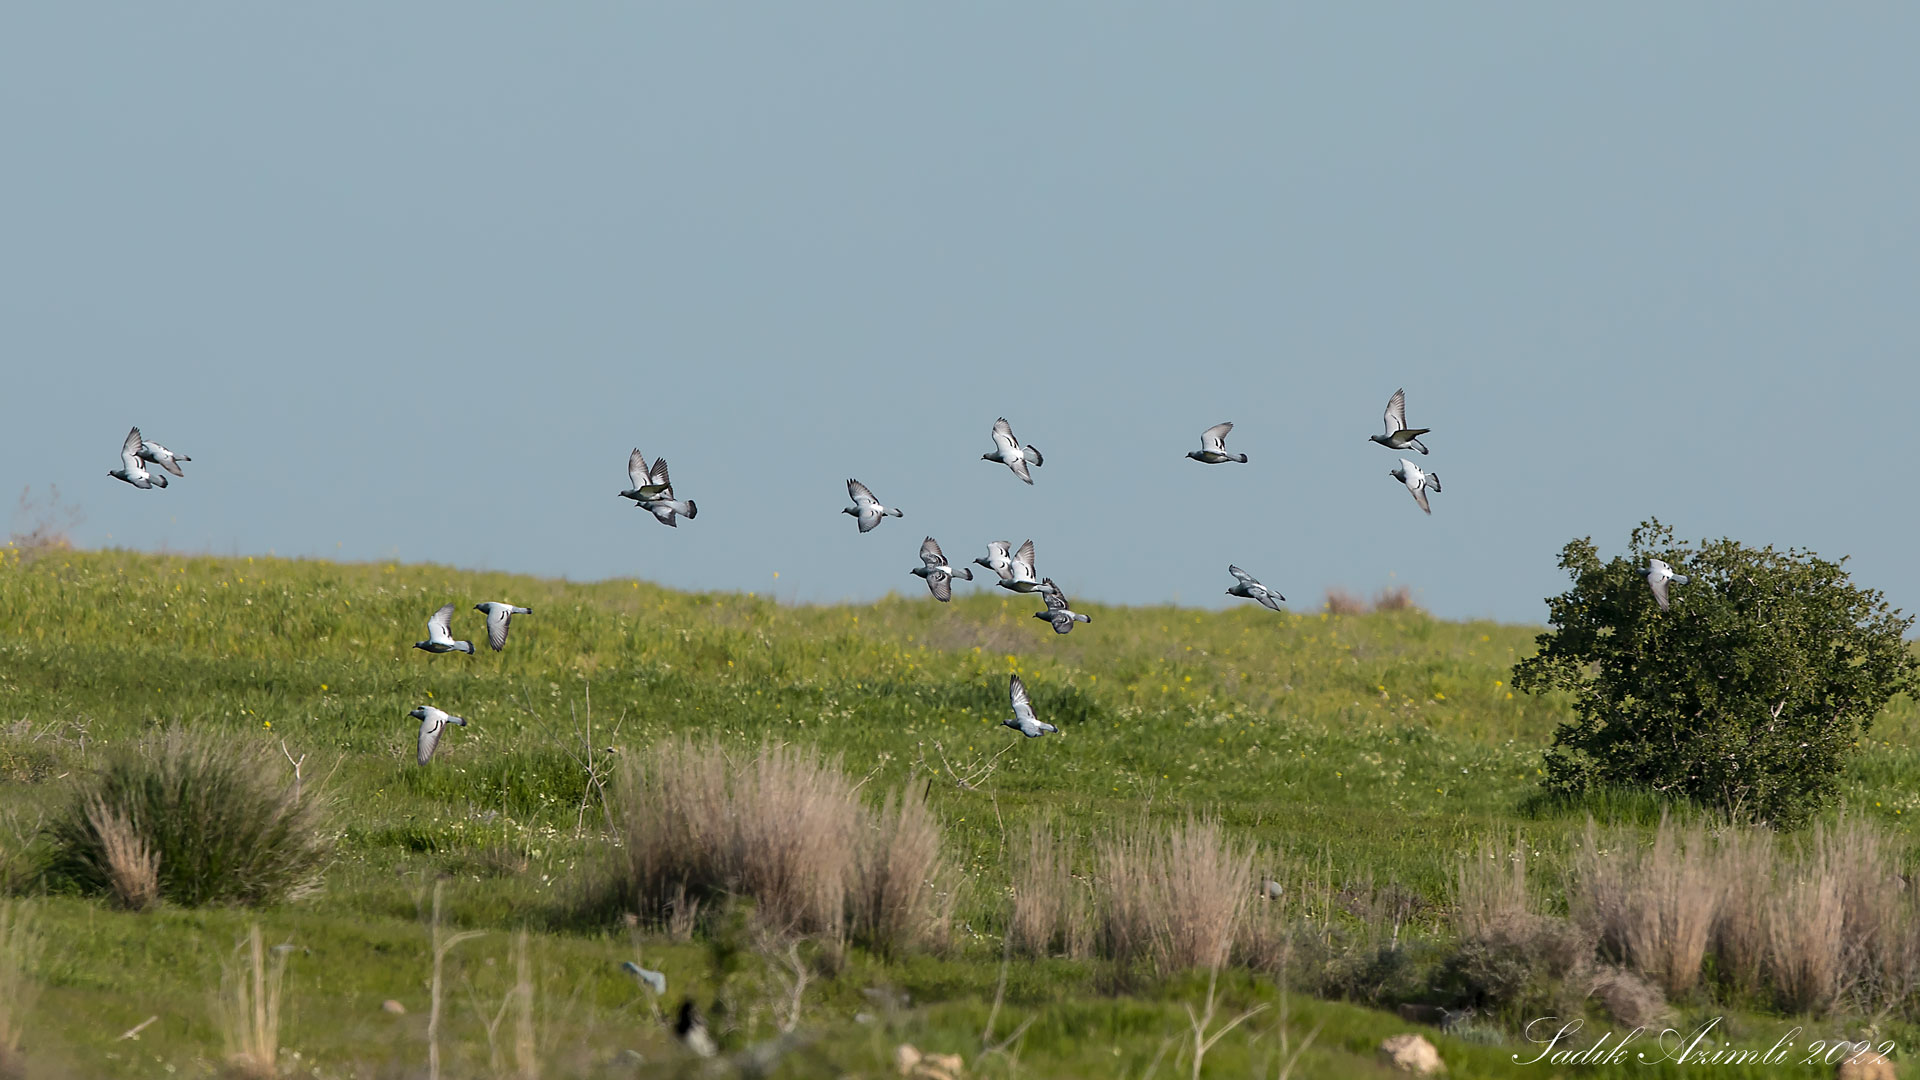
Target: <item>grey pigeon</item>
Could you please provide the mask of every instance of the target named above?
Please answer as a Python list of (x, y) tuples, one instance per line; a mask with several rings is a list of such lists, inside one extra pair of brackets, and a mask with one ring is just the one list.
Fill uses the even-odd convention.
[(670, 527), (677, 527), (677, 517), (684, 517), (690, 521), (697, 517), (697, 504), (692, 500), (677, 500), (674, 493), (666, 459), (660, 457), (654, 464), (650, 479), (657, 488), (655, 494), (636, 499), (636, 506), (653, 514), (658, 521)]
[(121, 455), (123, 466), (118, 470), (110, 470), (109, 475), (142, 489), (156, 487), (165, 488), (168, 482), (163, 474), (149, 472), (144, 466), (140, 453), (144, 443), (139, 429), (134, 426), (124, 441)]
[(632, 961), (625, 961), (621, 966), (623, 971), (635, 977), (637, 981), (647, 986), (657, 995), (664, 995), (666, 991), (666, 980), (663, 973), (644, 968)]
[(1229, 573), (1237, 579), (1237, 584), (1227, 590), (1227, 595), (1250, 598), (1275, 611), (1281, 610), (1278, 601), (1284, 601), (1285, 597), (1270, 589), (1239, 567), (1230, 564)]
[(1432, 429), (1410, 429), (1406, 426), (1404, 389), (1398, 389), (1391, 397), (1384, 415), (1385, 435), (1368, 436), (1370, 440), (1396, 451), (1412, 447), (1423, 455), (1428, 454), (1428, 450), (1417, 436), (1428, 433)]
[(428, 640), (415, 643), (414, 647), (431, 653), (462, 652), (472, 654), (475, 650), (469, 641), (455, 640), (451, 637), (450, 622), (455, 605), (450, 602), (437, 610), (428, 623)]
[(1038, 467), (1044, 464), (1041, 453), (1036, 447), (1029, 445), (1023, 447), (1013, 434), (1009, 422), (1003, 417), (996, 420), (992, 430), (992, 437), (996, 445), (995, 452), (982, 455), (982, 459), (1006, 464), (1012, 472), (1029, 485), (1033, 483), (1028, 464)]
[(1245, 454), (1232, 454), (1225, 451), (1224, 440), (1234, 425), (1230, 422), (1223, 422), (1207, 429), (1201, 435), (1202, 448), (1197, 451), (1191, 451), (1185, 456), (1204, 463), (1214, 464), (1232, 461), (1242, 463), (1249, 461)]
[(973, 562), (994, 572), (1002, 582), (1010, 580), (1012, 575), (1011, 564), (1011, 545), (1009, 541), (1000, 540), (988, 542), (988, 555), (984, 557), (976, 557)]
[(1284, 886), (1278, 881), (1269, 876), (1264, 876), (1261, 888), (1261, 900), (1279, 900), (1284, 894)]
[(1675, 573), (1669, 564), (1661, 560), (1650, 558), (1646, 579), (1662, 612), (1669, 610), (1668, 581), (1682, 585), (1688, 584), (1690, 579), (1687, 575)]
[(1010, 558), (1007, 572), (997, 584), (1002, 588), (1019, 593), (1028, 593), (1050, 591), (1051, 585), (1038, 579), (1035, 569), (1035, 552), (1033, 540), (1028, 539)]
[(406, 714), (421, 721), (418, 743), (417, 761), (421, 765), (428, 765), (446, 725), (467, 726), (467, 721), (463, 718), (449, 714), (433, 706), (419, 706)]
[(484, 602), (474, 606), (474, 610), (483, 611), (486, 617), (489, 644), (494, 651), (501, 650), (506, 642), (511, 616), (517, 614), (531, 614), (530, 608), (514, 606), (510, 604), (495, 602)]
[(1048, 733), (1055, 733), (1059, 730), (1053, 725), (1038, 720), (1035, 715), (1029, 694), (1016, 673), (1011, 676), (1009, 691), (1013, 716), (1002, 720), (1003, 725), (1017, 730), (1029, 738), (1036, 738)]
[(865, 485), (851, 477), (847, 482), (848, 493), (855, 506), (844, 508), (842, 512), (857, 517), (859, 532), (864, 533), (873, 529), (884, 516), (904, 517), (901, 510), (884, 506)]
[(1043, 597), (1046, 607), (1046, 611), (1034, 613), (1034, 617), (1049, 621), (1057, 634), (1068, 634), (1076, 622), (1091, 623), (1090, 617), (1070, 610), (1068, 600), (1049, 577), (1043, 583)]
[(176, 454), (162, 445), (143, 438), (138, 455), (142, 460), (160, 465), (163, 469), (177, 477), (183, 477), (184, 473), (177, 463), (192, 460), (189, 456)]
[[(617, 493), (622, 497), (628, 498), (638, 503), (647, 501), (668, 490), (670, 486), (664, 472), (664, 458), (652, 468), (648, 466), (647, 459), (637, 447), (630, 452), (628, 468), (630, 488)], [(660, 475), (654, 476), (655, 470), (660, 470)]]
[(1401, 468), (1390, 470), (1389, 474), (1404, 484), (1422, 510), (1431, 515), (1431, 509), (1425, 490), (1437, 492), (1442, 490), (1437, 474), (1422, 471), (1417, 465), (1404, 458), (1400, 460)]
[(946, 602), (951, 599), (951, 581), (955, 576), (969, 581), (973, 578), (970, 568), (955, 568), (950, 565), (935, 539), (929, 536), (924, 540), (920, 550), (920, 556), (924, 565), (910, 570), (912, 574), (922, 577), (926, 581), (933, 596), (939, 601)]

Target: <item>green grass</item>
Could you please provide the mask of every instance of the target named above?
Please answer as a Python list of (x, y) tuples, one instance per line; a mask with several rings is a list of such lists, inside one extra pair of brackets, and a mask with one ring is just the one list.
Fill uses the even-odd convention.
[[(51, 945), (29, 1051), (54, 1070), (89, 1076), (205, 1075), (220, 1056), (209, 1000), (230, 950), (256, 918), (272, 942), (292, 942), (282, 1045), (298, 1052), (302, 1076), (425, 1074), (426, 890), (444, 879), (452, 926), (490, 932), (450, 957), (444, 1044), (451, 1076), (486, 1074), (486, 1027), (509, 981), (509, 932), (533, 930), (541, 1031), (561, 1072), (613, 1069), (629, 1048), (657, 1062), (668, 1050), (644, 1000), (617, 967), (636, 950), (669, 975), (669, 1006), (690, 989), (704, 1002), (715, 973), (706, 949), (582, 921), (579, 903), (601, 861), (600, 814), (579, 757), (608, 758), (671, 734), (704, 733), (745, 746), (772, 739), (819, 744), (879, 790), (934, 771), (932, 797), (966, 880), (952, 953), (885, 964), (859, 953), (808, 988), (807, 1025), (821, 1035), (781, 1075), (880, 1075), (896, 1041), (975, 1057), (998, 975), (1009, 840), (1043, 812), (1085, 837), (1121, 822), (1210, 811), (1326, 889), (1361, 880), (1399, 883), (1440, 911), (1456, 864), (1486, 835), (1519, 826), (1552, 862), (1588, 814), (1644, 823), (1659, 807), (1645, 798), (1567, 805), (1537, 798), (1540, 752), (1566, 714), (1561, 702), (1513, 694), (1505, 680), (1538, 628), (1437, 621), (1415, 611), (1348, 617), (1088, 606), (1095, 622), (1061, 638), (1031, 615), (1037, 604), (975, 592), (942, 606), (919, 594), (862, 606), (792, 607), (750, 594), (682, 594), (631, 580), (584, 584), (421, 566), (56, 552), (0, 566), (0, 809), (24, 831), (110, 748), (172, 724), (284, 745), (336, 802), (340, 843), (321, 894), (282, 907), (117, 913), (102, 901), (55, 895), (39, 904)], [(1205, 994), (1204, 977), (1112, 995), (1094, 965), (1051, 961), (1013, 964), (998, 1032), (1034, 1019), (1020, 1045), (1020, 1076), (1140, 1076)], [(1903, 831), (1920, 808), (1919, 714), (1902, 698), (1881, 718), (1843, 785), (1849, 807)], [(1407, 1026), (1388, 1014), (1292, 996), (1293, 1038), (1325, 1024), (1294, 1076), (1369, 1076), (1374, 1044)], [(1209, 1053), (1207, 1075), (1249, 1076), (1275, 1044), (1273, 1008)], [(1027, 741), (1002, 727), (1008, 673), (1019, 672), (1062, 737)], [(1525, 1046), (1479, 1047), (1438, 1037), (1455, 1076), (1548, 1075), (1508, 1060)], [(472, 722), (447, 734), (430, 769), (414, 766), (411, 708), (431, 702)], [(455, 634), (482, 642), (478, 656), (412, 651), (433, 608), (456, 601)], [(504, 653), (487, 651), (476, 601), (526, 604)], [(852, 1021), (878, 984), (908, 990), (913, 1007), (869, 1025)], [(1271, 983), (1240, 974), (1222, 980), (1231, 1007), (1277, 1000)], [(989, 780), (970, 792), (943, 778), (1001, 753)], [(1773, 1040), (1788, 1020), (1735, 1016), (1741, 1039)], [(1178, 1042), (1166, 1051), (1158, 1075), (1187, 1075)], [(387, 997), (408, 1005), (402, 1018), (379, 1011)], [(136, 1042), (116, 1036), (155, 1014)]]

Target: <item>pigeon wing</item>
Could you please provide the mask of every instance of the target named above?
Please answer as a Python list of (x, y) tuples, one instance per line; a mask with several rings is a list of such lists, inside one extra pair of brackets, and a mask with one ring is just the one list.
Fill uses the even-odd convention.
[(435, 612), (428, 622), (428, 631), (429, 641), (451, 643), (450, 620), (454, 611), (455, 605), (449, 602)]
[(1049, 577), (1043, 584), (1047, 587), (1042, 593), (1047, 612), (1051, 613), (1067, 609), (1069, 605), (1067, 600)]
[(947, 564), (943, 552), (935, 539), (930, 536), (923, 541), (920, 550), (920, 557), (925, 565), (929, 567), (941, 567)]
[(1224, 452), (1224, 440), (1234, 426), (1232, 422), (1223, 422), (1207, 429), (1201, 434), (1202, 449)]
[(510, 625), (511, 609), (509, 605), (494, 604), (490, 606), (487, 616), (487, 627), (489, 643), (492, 649), (496, 651), (501, 650), (506, 642)]
[(659, 489), (657, 494), (665, 499), (669, 500), (673, 499), (672, 483), (669, 474), (667, 460), (663, 457), (656, 459), (651, 472), (650, 481), (651, 485)]
[(162, 446), (155, 444), (158, 454), (157, 461), (163, 469), (177, 477), (184, 477), (184, 472), (177, 463), (176, 455)]
[(1430, 504), (1426, 494), (1424, 484), (1420, 486), (1411, 488), (1412, 494), (1416, 502), (1423, 511), (1429, 514), (1431, 513)]
[(140, 464), (139, 453), (143, 445), (143, 441), (139, 428), (133, 427), (123, 443), (122, 453), (123, 467), (130, 473), (145, 471)]
[(418, 741), (417, 762), (421, 765), (426, 765), (433, 754), (444, 726), (441, 717), (430, 711), (421, 724)]
[(937, 570), (928, 574), (926, 578), (930, 591), (937, 600), (944, 602), (950, 601), (951, 595), (951, 577), (945, 571)]
[(1012, 458), (1008, 463), (1010, 468), (1020, 479), (1029, 484), (1033, 483), (1028, 465), (1027, 458), (1022, 454)]
[(1009, 422), (1003, 417), (996, 420), (992, 430), (992, 437), (1003, 460), (1018, 456), (1019, 445), (1011, 430)]
[(877, 504), (869, 504), (861, 507), (858, 516), (858, 525), (860, 533), (865, 533), (876, 527), (883, 516), (879, 510)]
[(1011, 558), (1015, 579), (1032, 581), (1037, 580), (1035, 576), (1035, 550), (1033, 540), (1027, 539)]
[(878, 506), (878, 501), (867, 487), (857, 480), (849, 478), (847, 482), (847, 490), (852, 501), (861, 509), (863, 521), (862, 532), (871, 527), (864, 524), (864, 520), (867, 515), (868, 508)]
[(1230, 565), (1228, 569), (1230, 574), (1247, 587), (1255, 587), (1261, 584), (1249, 574), (1235, 565)]
[(1028, 692), (1019, 676), (1015, 674), (1010, 677), (1010, 698), (1012, 710), (1017, 718), (1029, 725), (1038, 723)]
[(1669, 610), (1669, 599), (1667, 582), (1663, 576), (1650, 574), (1647, 579), (1652, 592), (1661, 610), (1665, 611)]
[(631, 487), (636, 490), (643, 489), (649, 484), (649, 470), (647, 460), (643, 453), (635, 447), (630, 454), (628, 469)]
[(1402, 430), (1406, 429), (1404, 389), (1397, 389), (1390, 399), (1384, 414), (1384, 422), (1387, 436), (1390, 437)]

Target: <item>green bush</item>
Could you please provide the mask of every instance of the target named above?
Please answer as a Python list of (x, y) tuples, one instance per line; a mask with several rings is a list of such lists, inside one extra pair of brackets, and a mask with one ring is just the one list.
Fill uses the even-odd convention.
[[(1538, 638), (1539, 653), (1515, 665), (1513, 686), (1534, 692), (1566, 691), (1577, 718), (1560, 726), (1546, 757), (1546, 784), (1555, 791), (1577, 794), (1606, 785), (1636, 787), (1683, 797), (1781, 827), (1794, 827), (1833, 801), (1845, 760), (1887, 700), (1920, 684), (1903, 636), (1914, 620), (1887, 606), (1879, 592), (1854, 586), (1842, 566), (1803, 550), (1750, 549), (1728, 539), (1676, 545), (1671, 529), (1653, 520), (1634, 529), (1630, 556), (1602, 562), (1590, 538), (1568, 543), (1559, 564), (1573, 576), (1573, 589), (1548, 600), (1551, 629)], [(1670, 585), (1671, 610), (1661, 611), (1644, 577), (1649, 558), (1661, 558), (1691, 582)]]
[[(331, 846), (322, 828), (323, 807), (312, 791), (300, 791), (289, 768), (272, 749), (248, 738), (174, 730), (120, 749), (47, 827), (51, 851), (50, 880), (88, 892), (124, 896), (130, 878), (153, 874), (160, 899), (187, 906), (215, 903), (264, 904), (289, 898), (314, 886)], [(128, 866), (130, 859), (150, 865), (148, 870)]]

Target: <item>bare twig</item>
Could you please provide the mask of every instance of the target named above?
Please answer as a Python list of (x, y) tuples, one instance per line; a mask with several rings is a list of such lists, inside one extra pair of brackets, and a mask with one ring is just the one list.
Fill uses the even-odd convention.
[(1208, 992), (1203, 1013), (1196, 1014), (1189, 1003), (1184, 1006), (1189, 1017), (1193, 1035), (1194, 1047), (1191, 1076), (1195, 1080), (1199, 1080), (1205, 1054), (1223, 1037), (1240, 1024), (1268, 1008), (1266, 1002), (1242, 1013), (1211, 1034), (1206, 1030), (1211, 1026), (1216, 1010), (1215, 994), (1219, 965), (1217, 958), (1210, 968)]
[(159, 1017), (155, 1014), (119, 1035), (116, 1041), (138, 1040), (140, 1032), (158, 1021)]
[(484, 936), (485, 931), (462, 931), (443, 937), (441, 931), (442, 883), (436, 882), (433, 889), (433, 913), (431, 931), (432, 971), (428, 1028), (430, 1080), (440, 1080), (440, 1056), (438, 1039), (443, 991), (442, 971), (444, 958), (455, 947), (462, 942)]

